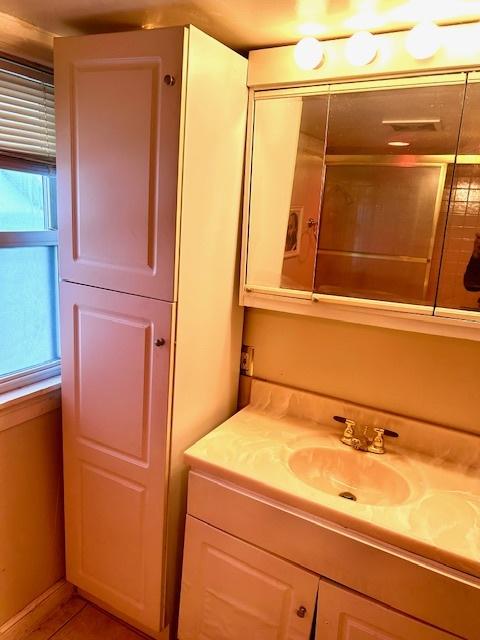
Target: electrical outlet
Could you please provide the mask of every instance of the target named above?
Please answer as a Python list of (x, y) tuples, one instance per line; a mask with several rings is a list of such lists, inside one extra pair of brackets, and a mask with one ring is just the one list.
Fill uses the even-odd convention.
[(241, 357), (240, 366), (240, 374), (248, 376), (253, 376), (253, 368), (254, 348), (250, 346), (246, 345), (242, 345)]

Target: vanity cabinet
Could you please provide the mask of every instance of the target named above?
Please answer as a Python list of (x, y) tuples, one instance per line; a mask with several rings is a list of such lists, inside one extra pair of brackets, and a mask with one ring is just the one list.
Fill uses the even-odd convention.
[(480, 340), (480, 135), (475, 123), (480, 106), (479, 72), (463, 72), (426, 77), (389, 79), (289, 88), (251, 90), (249, 140), (246, 185), (241, 301), (243, 305), (475, 339)]
[(321, 580), (319, 584), (315, 640), (453, 640), (458, 637), (442, 631), (389, 608), (377, 602), (334, 584)]
[[(191, 449), (184, 562), (180, 608), (179, 640), (223, 640), (272, 637), (286, 640), (309, 639), (328, 640), (478, 640), (478, 611), (480, 600), (480, 586), (476, 577), (402, 549), (383, 539), (360, 534), (349, 526), (341, 525), (325, 513), (320, 517), (263, 493), (263, 487), (255, 483), (242, 486), (244, 479), (238, 473), (239, 485), (230, 474), (226, 478), (215, 464), (215, 453), (203, 469), (201, 454)], [(255, 616), (268, 621), (277, 634), (260, 633), (255, 625)], [(248, 611), (248, 634), (237, 622), (236, 611)], [(226, 460), (232, 461), (231, 447), (221, 440), (207, 449), (212, 453), (217, 445), (225, 449)], [(275, 599), (282, 589), (285, 595), (284, 614)], [(297, 614), (308, 617), (307, 632)], [(211, 607), (213, 601), (221, 601), (221, 606)], [(312, 602), (316, 611), (312, 617)]]
[(196, 640), (202, 638), (216, 640), (275, 639), (308, 640), (313, 623), (318, 584), (318, 577), (311, 573), (187, 515), (180, 616), (178, 635), (179, 640)]
[(250, 638), (261, 640), (310, 640), (313, 628), (315, 640), (453, 640), (458, 637), (442, 631), (352, 591), (330, 582), (298, 566), (243, 541), (194, 518), (187, 516), (178, 640), (244, 640)]
[(178, 547), (182, 538), (186, 473), (182, 458), (184, 449), (236, 410), (243, 312), (233, 302), (237, 289), (237, 255), (247, 102), (246, 59), (191, 26), (55, 39), (55, 63), (61, 295), (62, 387), (66, 544), (66, 577), (88, 598), (153, 637), (172, 638), (179, 580)]

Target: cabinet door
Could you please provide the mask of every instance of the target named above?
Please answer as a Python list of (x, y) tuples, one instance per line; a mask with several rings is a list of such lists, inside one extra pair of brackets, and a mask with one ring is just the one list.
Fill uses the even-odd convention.
[[(65, 282), (61, 284), (62, 373), (67, 575), (68, 580), (108, 605), (116, 614), (151, 630), (158, 630), (160, 625), (166, 477), (166, 455), (170, 333), (172, 304)], [(165, 339), (165, 345), (156, 346), (154, 341)]]
[[(60, 268), (61, 277), (67, 280), (169, 301), (173, 300), (177, 179), (184, 28), (100, 35), (78, 38), (58, 38), (55, 44), (55, 62)], [(168, 81), (168, 75), (175, 78), (174, 84)]]
[(391, 609), (367, 598), (321, 580), (318, 595), (316, 634), (315, 640), (454, 640), (456, 637)]
[(187, 515), (178, 638), (185, 640), (308, 640), (312, 626), (318, 582), (318, 577), (291, 564)]

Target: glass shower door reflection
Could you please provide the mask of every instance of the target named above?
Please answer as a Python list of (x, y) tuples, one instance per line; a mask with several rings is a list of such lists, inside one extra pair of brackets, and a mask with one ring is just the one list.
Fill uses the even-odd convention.
[(424, 166), (417, 164), (349, 164), (327, 165), (324, 197), (318, 246), (318, 258), (315, 279), (315, 292), (415, 304), (433, 304), (436, 283), (431, 278), (431, 268), (447, 166), (441, 163)]
[(331, 95), (327, 139), (325, 183), (318, 238), (314, 286), (314, 293), (392, 303), (414, 305), (423, 313), (432, 313), (436, 294), (441, 251), (459, 130), (466, 74), (455, 74), (448, 85), (434, 78), (424, 81), (424, 85), (406, 86), (397, 81), (386, 81), (358, 84), (356, 92), (347, 87)]

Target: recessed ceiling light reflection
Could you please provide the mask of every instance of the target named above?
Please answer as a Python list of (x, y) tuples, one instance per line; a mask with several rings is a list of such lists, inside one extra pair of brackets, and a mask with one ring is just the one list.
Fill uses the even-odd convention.
[(389, 146), (398, 147), (405, 147), (410, 146), (410, 143), (405, 141), (389, 141), (388, 144)]

